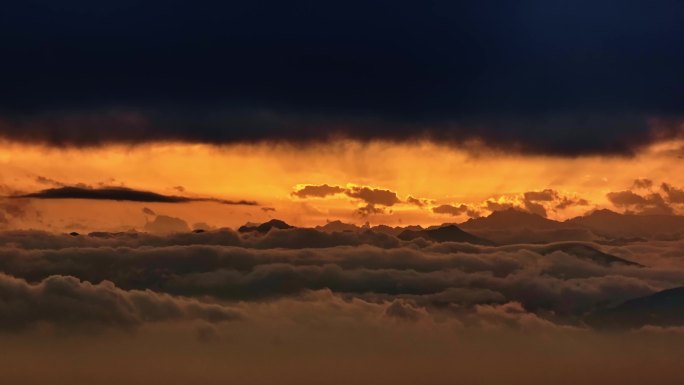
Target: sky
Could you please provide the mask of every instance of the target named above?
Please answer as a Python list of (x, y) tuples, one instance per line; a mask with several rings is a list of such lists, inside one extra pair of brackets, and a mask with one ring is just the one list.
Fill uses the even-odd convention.
[[(277, 217), (297, 225), (317, 226), (330, 220), (389, 225), (461, 222), (510, 205), (561, 221), (600, 208), (633, 213), (681, 214), (677, 193), (684, 185), (681, 175), (684, 54), (678, 45), (684, 36), (684, 3), (673, 0), (655, 2), (646, 6), (636, 1), (455, 2), (451, 1), (296, 2), (287, 5), (267, 0), (210, 4), (183, 1), (139, 2), (28, 1), (6, 5), (0, 20), (4, 56), (0, 102), (0, 185), (4, 199), (3, 228), (34, 228), (52, 231), (142, 229), (149, 219), (144, 208), (206, 227), (236, 226)], [(184, 198), (173, 202), (93, 199), (76, 190), (74, 199), (38, 194), (43, 190), (67, 188), (98, 189), (115, 187)], [(331, 186), (336, 193), (312, 195), (302, 190), (309, 186)], [(387, 190), (391, 200), (373, 200)]]
[(0, 6), (0, 340), (0, 383), (23, 384), (382, 384), (683, 384), (684, 341), (684, 87), (684, 0), (346, 1), (22, 0)]

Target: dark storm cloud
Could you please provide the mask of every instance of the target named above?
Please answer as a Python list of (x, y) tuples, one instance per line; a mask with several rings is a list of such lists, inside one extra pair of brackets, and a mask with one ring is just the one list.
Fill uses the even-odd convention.
[(494, 147), (555, 154), (624, 153), (655, 138), (676, 137), (681, 114), (684, 53), (679, 44), (684, 37), (684, 2), (662, 1), (643, 6), (637, 2), (610, 0), (496, 2), (492, 3), (443, 1), (421, 3), (348, 1), (283, 3), (274, 1), (232, 2), (203, 6), (199, 4), (115, 1), (91, 2), (71, 0), (57, 6), (50, 2), (11, 2), (0, 15), (0, 33), (5, 57), (0, 104), (0, 135), (16, 140), (78, 146), (117, 142), (136, 143), (158, 139), (216, 143), (286, 140), (294, 142), (329, 139), (338, 135), (362, 139), (408, 140), (425, 137), (450, 144), (478, 138)]
[(37, 192), (13, 196), (13, 198), (57, 199), (72, 199), (105, 200), (143, 202), (174, 203), (203, 202), (214, 202), (229, 205), (258, 205), (257, 202), (244, 200), (227, 200), (215, 198), (200, 198), (170, 195), (166, 195), (148, 191), (139, 190), (123, 187), (107, 187), (95, 188), (75, 186), (60, 187), (42, 190)]

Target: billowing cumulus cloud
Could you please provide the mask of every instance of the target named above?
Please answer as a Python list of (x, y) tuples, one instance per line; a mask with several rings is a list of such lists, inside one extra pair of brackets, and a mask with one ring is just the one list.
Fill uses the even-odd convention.
[(483, 208), (491, 212), (502, 211), (510, 209), (518, 209), (544, 217), (547, 217), (550, 212), (558, 212), (576, 206), (588, 206), (591, 202), (574, 194), (562, 193), (552, 189), (545, 189), (537, 191), (528, 191), (521, 194), (510, 194), (488, 199), (482, 204)]
[[(314, 229), (274, 229), (264, 234), (245, 235), (219, 230), (161, 236), (140, 234), (94, 234), (90, 236), (44, 235), (37, 233), (7, 232), (0, 237), (0, 271), (31, 282), (40, 282), (52, 276), (70, 276), (88, 282), (110, 281), (123, 290), (146, 290), (189, 297), (218, 298), (227, 301), (272, 300), (303, 295), (309, 291), (328, 290), (345, 297), (392, 304), (388, 314), (396, 318), (411, 320), (422, 314), (434, 315), (443, 312), (462, 321), (478, 316), (476, 305), (501, 305), (515, 302), (537, 318), (581, 327), (585, 315), (603, 307), (678, 286), (684, 278), (684, 266), (663, 268), (660, 261), (653, 267), (642, 259), (635, 263), (633, 257), (644, 252), (631, 252), (629, 248), (604, 246), (594, 243), (569, 242), (535, 245), (481, 246), (463, 243), (430, 241), (422, 238), (409, 242), (369, 229), (363, 231), (323, 233)], [(660, 246), (672, 251), (679, 250), (678, 242)]]
[[(277, 383), (286, 378), (302, 384), (313, 378), (332, 384), (350, 383), (369, 377), (407, 385), (417, 377), (436, 383), (480, 384), (484, 376), (495, 384), (522, 376), (525, 384), (557, 383), (557, 373), (539, 378), (540, 363), (566, 368), (568, 355), (573, 357), (573, 374), (578, 366), (601, 364), (589, 379), (609, 360), (623, 380), (625, 374), (675, 384), (682, 372), (672, 368), (672, 357), (680, 357), (682, 342), (681, 317), (660, 304), (684, 283), (684, 246), (681, 235), (665, 239), (637, 232), (636, 241), (602, 233), (591, 242), (516, 242), (482, 245), (426, 236), (407, 241), (400, 239), (403, 231), (444, 233), (443, 228), (350, 227), (335, 223), (325, 229), (280, 227), (242, 232), (222, 229), (167, 234), (103, 232), (75, 235), (27, 231), (0, 231), (0, 328), (4, 349), (13, 352), (2, 361), (3, 379), (58, 384), (77, 362), (80, 376), (69, 376), (69, 381), (86, 382), (107, 377), (109, 384), (135, 382), (142, 372), (156, 382), (174, 384), (201, 374), (217, 385), (238, 375), (257, 383)], [(520, 227), (526, 237), (554, 229), (572, 235), (561, 223), (516, 210), (477, 220), (495, 230), (498, 217), (510, 215), (516, 220), (503, 225)], [(648, 365), (632, 370), (633, 352), (639, 350), (639, 363), (650, 357)], [(615, 214), (619, 223), (643, 216)], [(580, 376), (566, 383), (590, 382)], [(41, 371), (25, 371), (39, 363)], [(498, 371), (483, 370), (494, 363)]]
[(116, 287), (113, 283), (106, 281), (95, 284), (83, 282), (76, 278), (67, 276), (50, 276), (35, 284), (0, 273), (0, 329), (4, 332), (14, 330), (31, 328), (43, 323), (64, 329), (100, 331), (109, 328), (132, 330), (146, 323), (179, 320), (201, 319), (212, 322), (230, 321), (240, 318), (240, 312), (215, 304), (206, 304), (195, 300), (181, 299), (147, 290), (135, 290), (127, 291)]
[(607, 193), (607, 197), (613, 205), (628, 212), (645, 215), (652, 214), (670, 215), (675, 214), (678, 210), (678, 205), (684, 204), (684, 190), (665, 182), (660, 185), (660, 190), (655, 192), (650, 189), (653, 187), (653, 182), (648, 179), (646, 183), (641, 179), (634, 180), (633, 190), (626, 190)]

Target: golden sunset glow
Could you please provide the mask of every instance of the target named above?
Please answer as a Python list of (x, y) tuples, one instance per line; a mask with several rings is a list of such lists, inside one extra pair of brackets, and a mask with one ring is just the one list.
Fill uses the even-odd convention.
[[(254, 200), (259, 206), (230, 206), (207, 202), (177, 204), (68, 200), (54, 201), (31, 199), (29, 204), (41, 213), (40, 223), (30, 216), (15, 226), (60, 229), (72, 223), (89, 229), (137, 228), (146, 220), (139, 210), (145, 207), (185, 219), (189, 223), (205, 223), (217, 227), (235, 227), (247, 222), (258, 222), (276, 217), (298, 225), (321, 225), (328, 219), (341, 219), (353, 223), (428, 225), (468, 219), (465, 213), (454, 216), (432, 212), (439, 205), (465, 205), (485, 215), (491, 211), (486, 202), (521, 206), (524, 192), (552, 189), (565, 198), (587, 200), (582, 204), (548, 210), (548, 218), (563, 220), (599, 208), (616, 209), (606, 197), (609, 192), (629, 190), (636, 179), (647, 178), (653, 181), (656, 189), (663, 182), (676, 186), (684, 185), (684, 165), (676, 160), (684, 144), (680, 142), (657, 143), (632, 156), (584, 156), (571, 158), (500, 153), (485, 149), (478, 151), (442, 146), (427, 142), (415, 145), (380, 142), (363, 143), (347, 141), (305, 147), (281, 144), (240, 145), (222, 146), (174, 143), (162, 143), (132, 146), (109, 146), (85, 149), (62, 149), (3, 142), (0, 146), (0, 165), (3, 169), (1, 183), (6, 194), (25, 193), (62, 185), (120, 186), (172, 195)], [(354, 212), (365, 203), (344, 193), (322, 197), (298, 197), (292, 193), (305, 185), (324, 185), (336, 186), (365, 186), (395, 192), (401, 202), (382, 208), (383, 213), (360, 215)], [(426, 201), (422, 207), (406, 201), (409, 196)]]

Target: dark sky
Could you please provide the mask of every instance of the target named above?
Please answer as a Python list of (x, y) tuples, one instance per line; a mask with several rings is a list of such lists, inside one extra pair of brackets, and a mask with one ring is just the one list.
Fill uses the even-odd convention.
[(497, 1), (276, 1), (272, 0), (226, 1), (219, 4), (197, 1), (47, 1), (25, 0), (6, 3), (0, 12), (0, 39), (2, 50), (0, 108), (0, 134), (21, 141), (40, 141), (58, 145), (90, 145), (113, 141), (130, 142), (171, 139), (218, 143), (262, 140), (321, 141), (337, 134), (363, 139), (408, 139), (424, 135), (456, 145), (464, 139), (481, 138), (492, 146), (553, 154), (624, 153), (651, 139), (654, 119), (671, 128), (684, 112), (684, 0), (630, 1), (581, 0)]

